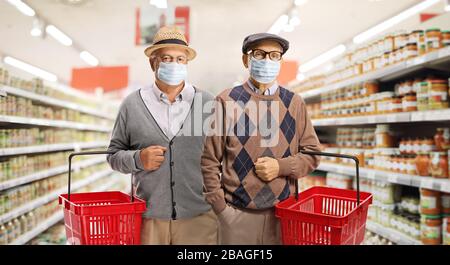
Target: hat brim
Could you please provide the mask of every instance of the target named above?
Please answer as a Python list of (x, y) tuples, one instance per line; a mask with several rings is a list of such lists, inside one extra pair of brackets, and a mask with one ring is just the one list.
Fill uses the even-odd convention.
[(174, 48), (172, 47), (182, 48), (186, 50), (188, 55), (187, 58), (190, 62), (191, 61), (195, 58), (197, 54), (195, 50), (187, 46), (182, 45), (178, 44), (160, 44), (156, 45), (153, 45), (149, 47), (145, 50), (145, 53), (147, 57), (151, 57), (152, 54), (156, 51), (163, 48)]

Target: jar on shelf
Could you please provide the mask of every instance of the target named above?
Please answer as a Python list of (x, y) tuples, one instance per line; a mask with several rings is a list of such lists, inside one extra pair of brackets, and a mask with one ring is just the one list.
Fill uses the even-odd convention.
[(430, 172), (432, 177), (437, 178), (448, 178), (448, 157), (446, 152), (433, 152), (431, 153), (430, 164)]
[(429, 87), (428, 82), (422, 82), (421, 81), (419, 90), (417, 93), (417, 107), (419, 111), (424, 111), (428, 110), (429, 106), (429, 99), (428, 101), (429, 93)]
[(404, 58), (405, 60), (413, 58), (418, 56), (419, 53), (417, 43), (410, 43), (408, 44), (407, 44), (404, 55)]
[(403, 107), (402, 98), (399, 96), (394, 96), (390, 101), (389, 105), (390, 107), (390, 112), (397, 113), (401, 112), (403, 111)]
[(441, 236), (442, 228), (442, 220), (440, 215), (422, 215), (421, 218), (421, 240), (424, 245), (440, 245), (442, 241), (442, 234)]
[(363, 89), (361, 91), (361, 95), (365, 95), (368, 96), (373, 94), (378, 93), (379, 89), (379, 85), (378, 82), (365, 82), (363, 85)]
[(435, 144), (437, 152), (438, 151), (445, 151), (449, 149), (450, 149), (450, 128), (438, 128), (436, 133), (434, 137)]
[(430, 164), (430, 159), (428, 153), (425, 153), (419, 152), (415, 159), (416, 169), (417, 174), (420, 176), (426, 177), (430, 176), (430, 170), (429, 172)]
[(402, 107), (404, 112), (412, 112), (417, 111), (417, 98), (415, 94), (411, 92), (411, 93), (406, 94), (402, 99)]
[(427, 153), (429, 154), (430, 152), (435, 151), (436, 151), (436, 148), (434, 144), (434, 140), (430, 138), (425, 138), (420, 141), (420, 152)]
[(409, 33), (408, 44), (416, 44), (418, 47), (420, 44), (420, 37), (423, 36), (424, 32), (423, 30), (415, 30), (410, 33), (410, 35)]
[(419, 52), (419, 56), (424, 55), (427, 53), (427, 48), (425, 34), (422, 34), (419, 38), (419, 42), (418, 46)]
[(445, 47), (449, 47), (450, 45), (450, 31), (442, 31), (442, 46)]
[(442, 193), (441, 196), (441, 205), (442, 213), (448, 215), (450, 214), (450, 194), (448, 193)]
[(443, 231), (442, 229), (443, 235), (443, 245), (450, 245), (450, 215), (445, 215), (443, 219)]
[(448, 87), (447, 80), (443, 79), (428, 79), (428, 86), (429, 84), (428, 93), (428, 105), (429, 103), (428, 109), (432, 110), (445, 109), (449, 107), (448, 92)]
[(376, 136), (376, 147), (383, 148), (387, 148), (394, 147), (394, 134), (391, 130), (389, 125), (383, 125), (379, 125), (378, 124), (375, 132)]
[(435, 51), (441, 48), (442, 48), (442, 35), (440, 29), (436, 28), (431, 28), (426, 31), (426, 46), (427, 52), (430, 52)]
[(413, 175), (417, 175), (416, 164), (415, 160), (415, 156), (413, 155), (408, 155), (407, 158), (407, 173), (405, 174)]
[(441, 193), (438, 191), (431, 190), (425, 189), (420, 189), (420, 213), (426, 215), (437, 215), (441, 214)]

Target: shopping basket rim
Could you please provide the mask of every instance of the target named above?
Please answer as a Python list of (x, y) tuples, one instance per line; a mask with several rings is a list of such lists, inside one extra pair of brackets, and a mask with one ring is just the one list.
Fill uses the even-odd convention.
[[(290, 196), (287, 200), (281, 202), (275, 206), (276, 210), (285, 211), (298, 214), (298, 213), (305, 214), (310, 216), (330, 218), (337, 219), (335, 220), (348, 218), (348, 217), (360, 208), (366, 205), (371, 203), (373, 196), (371, 193), (363, 192), (359, 193), (367, 195), (367, 198), (363, 199), (360, 204), (355, 207), (344, 216), (338, 216), (330, 215), (319, 213), (315, 213), (291, 209), (294, 207), (307, 201), (314, 197), (321, 196), (326, 196), (335, 198), (340, 199), (351, 200), (356, 203), (357, 198), (351, 198), (334, 195), (316, 194), (311, 195), (307, 197), (296, 200), (295, 195)], [(323, 188), (331, 190), (346, 190), (344, 189), (333, 188), (325, 187), (313, 187), (304, 191), (304, 192), (318, 188)], [(297, 201), (295, 203), (288, 206), (289, 207), (284, 207), (281, 205), (289, 200)], [(351, 191), (350, 189), (346, 191)]]
[[(98, 207), (116, 205), (128, 205), (141, 204), (145, 204), (146, 202), (142, 199), (139, 197), (135, 195), (134, 197), (134, 201), (131, 201), (131, 196), (129, 194), (119, 191), (104, 191), (102, 192), (93, 192), (75, 193), (71, 193), (71, 200), (68, 200), (68, 195), (67, 193), (59, 195), (60, 200), (59, 200), (62, 205), (62, 201), (78, 207)], [(81, 200), (77, 202), (73, 200), (73, 195), (77, 196), (87, 195), (92, 196), (98, 194), (118, 194), (126, 196), (130, 199), (130, 201), (126, 202), (121, 202), (108, 205), (82, 205), (80, 204)], [(82, 200), (83, 204), (89, 202), (89, 199), (85, 199), (87, 200)], [(99, 201), (94, 201), (97, 202)]]

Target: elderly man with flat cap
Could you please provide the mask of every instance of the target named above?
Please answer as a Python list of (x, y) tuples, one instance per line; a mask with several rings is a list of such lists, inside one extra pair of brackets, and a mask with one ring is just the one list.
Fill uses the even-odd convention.
[(108, 150), (116, 153), (107, 157), (112, 168), (123, 173), (134, 175), (134, 185), (137, 195), (147, 201), (147, 210), (144, 215), (141, 233), (141, 244), (173, 244), (194, 245), (217, 244), (218, 236), (218, 224), (216, 215), (205, 201), (203, 194), (203, 181), (200, 163), (205, 137), (201, 130), (195, 132), (195, 124), (203, 124), (198, 120), (205, 120), (210, 115), (202, 113), (203, 105), (214, 99), (212, 95), (196, 88), (186, 81), (187, 77), (188, 62), (195, 58), (196, 52), (188, 46), (184, 35), (176, 27), (164, 27), (159, 30), (155, 36), (153, 45), (146, 49), (145, 53), (149, 58), (150, 65), (155, 75), (155, 81), (150, 88), (141, 89), (128, 96), (121, 105)]
[(211, 204), (219, 219), (219, 239), (222, 244), (247, 244), (256, 245), (281, 243), (279, 221), (274, 214), (274, 205), (288, 198), (293, 191), (295, 181), (311, 172), (318, 167), (319, 161), (317, 157), (301, 154), (300, 150), (320, 151), (320, 144), (307, 112), (306, 105), (300, 96), (278, 85), (277, 81), (283, 56), (289, 48), (288, 41), (276, 35), (263, 33), (248, 36), (244, 41), (242, 49), (243, 54), (242, 58), (244, 67), (249, 69), (250, 78), (243, 84), (224, 91), (216, 97), (216, 110), (221, 110), (223, 135), (218, 132), (207, 137), (202, 158), (202, 169), (204, 177), (206, 200)]

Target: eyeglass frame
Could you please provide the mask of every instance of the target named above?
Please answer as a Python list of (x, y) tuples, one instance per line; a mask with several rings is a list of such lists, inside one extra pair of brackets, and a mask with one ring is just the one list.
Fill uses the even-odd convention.
[[(183, 56), (174, 57), (169, 55), (164, 55), (160, 56), (158, 55), (154, 55), (155, 58), (158, 58), (162, 61), (160, 62), (169, 63), (175, 62), (174, 61), (176, 58), (177, 60), (176, 62), (180, 64), (180, 63), (185, 64), (187, 64), (189, 60), (188, 59), (187, 57)], [(164, 61), (164, 57), (170, 57), (170, 61)], [(178, 59), (182, 58), (185, 60), (181, 62), (178, 61)]]
[[(283, 53), (279, 51), (271, 51), (267, 52), (261, 49), (251, 49), (247, 51), (247, 55), (250, 55), (257, 60), (263, 60), (267, 58), (267, 55), (269, 55), (269, 59), (277, 62), (282, 60), (283, 58)], [(260, 59), (255, 58), (254, 53), (256, 51), (260, 51), (264, 53), (264, 58)], [(270, 55), (272, 53), (276, 53), (280, 54), (280, 59), (278, 60), (273, 60)]]

